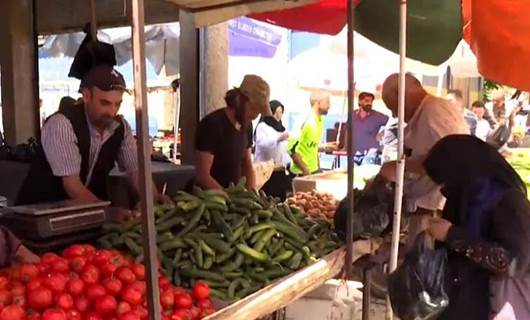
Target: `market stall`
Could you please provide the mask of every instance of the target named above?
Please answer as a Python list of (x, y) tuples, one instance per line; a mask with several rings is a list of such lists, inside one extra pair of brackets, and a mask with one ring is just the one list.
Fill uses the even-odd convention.
[[(328, 255), (326, 250), (335, 249), (341, 243), (334, 240), (333, 235), (329, 233), (329, 225), (323, 229), (333, 247), (325, 243), (321, 249), (318, 243), (314, 244), (319, 253), (312, 255), (309, 241), (307, 246), (302, 245), (309, 240), (311, 233), (319, 229), (322, 224), (313, 222), (303, 216), (289, 215), (290, 207), (283, 207), (284, 213), (269, 212), (258, 207), (250, 208), (250, 219), (253, 219), (250, 228), (265, 224), (267, 227), (271, 224), (282, 233), (301, 237), (302, 241), (290, 243), (292, 257), (288, 258), (293, 266), (286, 277), (278, 280), (283, 275), (283, 269), (275, 275), (273, 285), (267, 279), (259, 282), (261, 290), (246, 298), (210, 316), (214, 319), (230, 319), (235, 314), (251, 318), (267, 314), (298, 298), (304, 293), (321, 284), (329, 278), (335, 277), (345, 265), (344, 279), (350, 274), (352, 262), (360, 256), (354, 249), (352, 236), (347, 236), (346, 249), (337, 249)], [(136, 130), (138, 138), (138, 157), (140, 169), (140, 198), (141, 224), (137, 221), (130, 227), (135, 229), (136, 235), (120, 236), (106, 240), (113, 246), (119, 247), (122, 242), (130, 250), (138, 252), (137, 258), (144, 258), (146, 271), (145, 275), (147, 290), (149, 317), (158, 320), (161, 316), (159, 289), (162, 285), (159, 279), (157, 263), (159, 253), (157, 243), (162, 222), (158, 219), (165, 217), (166, 212), (162, 210), (165, 215), (155, 214), (152, 195), (150, 156), (150, 144), (148, 138), (147, 102), (145, 84), (144, 25), (143, 0), (133, 1), (133, 48), (135, 80)], [(232, 4), (225, 1), (217, 3), (207, 3), (203, 1), (172, 1), (194, 12), (200, 23), (211, 22), (221, 18), (225, 19), (237, 15), (300, 5), (311, 2), (254, 1), (250, 4), (241, 4), (238, 0)], [(209, 216), (214, 222), (215, 229), (229, 239), (235, 233), (223, 223), (224, 217), (219, 218), (220, 212), (228, 212), (228, 205), (239, 202), (230, 199), (223, 204), (215, 201), (196, 205), (188, 204), (193, 201), (182, 201), (188, 210), (195, 210), (189, 222), (176, 231), (178, 235), (187, 235), (196, 225), (191, 225), (191, 221), (200, 222), (206, 206), (213, 206)], [(348, 55), (349, 59), (348, 70), (348, 107), (350, 120), (353, 107), (353, 13), (354, 7), (353, 2), (348, 1)], [(236, 249), (242, 254), (253, 256), (255, 261), (250, 260), (249, 264), (262, 272), (267, 272), (269, 256), (263, 256), (256, 247), (250, 248), (241, 243), (231, 244), (228, 250)], [(345, 190), (354, 190), (352, 144), (348, 144), (349, 163)], [(208, 252), (213, 246), (205, 240), (200, 242), (201, 248), (193, 246), (198, 242), (184, 243), (180, 249), (191, 248), (196, 252)], [(347, 235), (352, 235), (353, 192), (348, 194), (348, 210), (350, 217), (347, 221)], [(267, 234), (269, 239), (274, 236), (272, 232), (266, 232), (257, 237), (255, 246), (265, 246), (269, 241), (258, 241)], [(247, 190), (239, 190), (253, 198), (259, 195)], [(353, 126), (349, 125), (349, 141), (353, 141)], [(169, 239), (177, 246), (170, 249), (176, 249), (182, 244), (174, 239)], [(195, 256), (196, 260), (213, 258), (202, 253), (201, 258)], [(282, 291), (275, 299), (269, 298), (278, 291)], [(212, 12), (216, 13), (214, 20), (204, 20), (212, 17)], [(189, 196), (201, 198), (200, 194), (188, 195)], [(283, 224), (273, 218), (284, 219)], [(254, 206), (259, 203), (259, 199), (254, 199)], [(403, 99), (403, 87), (399, 94)], [(256, 265), (256, 262), (264, 263), (264, 266)], [(402, 115), (403, 100), (401, 105), (400, 114)], [(168, 216), (167, 221), (176, 217)], [(250, 242), (254, 236), (250, 233)], [(296, 229), (296, 222), (301, 224)], [(174, 225), (168, 224), (170, 230)], [(204, 266), (204, 261), (198, 265)], [(168, 266), (164, 266), (167, 272)], [(254, 307), (259, 304), (259, 308)]]

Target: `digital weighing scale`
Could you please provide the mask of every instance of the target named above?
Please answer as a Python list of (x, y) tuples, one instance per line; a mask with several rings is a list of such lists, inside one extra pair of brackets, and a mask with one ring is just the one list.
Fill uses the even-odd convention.
[(61, 236), (70, 235), (84, 231), (101, 227), (106, 220), (106, 215), (105, 210), (110, 204), (110, 202), (105, 202), (85, 203), (68, 200), (57, 202), (27, 205), (4, 208), (2, 210), (1, 222), (8, 226), (14, 233), (24, 240), (36, 241), (40, 241)]

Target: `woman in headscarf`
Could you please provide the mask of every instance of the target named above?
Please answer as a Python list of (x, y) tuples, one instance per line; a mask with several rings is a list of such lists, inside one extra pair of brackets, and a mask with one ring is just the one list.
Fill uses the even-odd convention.
[(264, 162), (273, 160), (275, 165), (275, 169), (271, 177), (261, 189), (268, 195), (279, 197), (282, 201), (286, 199), (286, 194), (291, 188), (291, 182), (286, 172), (290, 162), (290, 157), (287, 152), (287, 141), (289, 135), (282, 123), (282, 119), (285, 109), (283, 104), (276, 100), (271, 100), (270, 105), (272, 115), (262, 115), (256, 128), (255, 133), (255, 162)]
[[(530, 319), (530, 205), (527, 199), (526, 186), (516, 172), (493, 147), (475, 137), (467, 135), (451, 135), (442, 139), (433, 147), (423, 163), (426, 172), (434, 182), (442, 186), (442, 192), (447, 199), (441, 218), (432, 218), (426, 231), (448, 248), (448, 273), (446, 282), (450, 303), (440, 319), (459, 319), (476, 320), (497, 319)], [(501, 318), (500, 314), (510, 316), (506, 318)]]

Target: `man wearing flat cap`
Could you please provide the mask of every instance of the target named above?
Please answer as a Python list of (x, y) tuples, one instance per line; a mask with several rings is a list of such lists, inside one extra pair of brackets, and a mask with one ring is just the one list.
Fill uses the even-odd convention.
[(231, 183), (237, 183), (242, 177), (246, 177), (248, 188), (256, 188), (254, 169), (252, 163), (251, 149), (253, 138), (251, 121), (257, 118), (259, 114), (271, 114), (269, 103), (270, 89), (268, 84), (261, 77), (254, 75), (246, 75), (239, 87), (229, 90), (225, 96), (226, 107), (215, 111), (209, 114), (201, 120), (196, 133), (196, 152), (197, 184), (205, 189), (217, 189), (226, 188)]
[(109, 199), (105, 181), (117, 162), (121, 171), (127, 172), (135, 188), (137, 179), (137, 152), (136, 143), (129, 125), (122, 117), (117, 115), (126, 86), (123, 76), (110, 65), (98, 65), (91, 68), (81, 79), (80, 91), (83, 98), (77, 103), (61, 109), (46, 120), (41, 133), (41, 145), (33, 162), (29, 173), (16, 201), (19, 205), (26, 204), (59, 201), (68, 199), (91, 202)]

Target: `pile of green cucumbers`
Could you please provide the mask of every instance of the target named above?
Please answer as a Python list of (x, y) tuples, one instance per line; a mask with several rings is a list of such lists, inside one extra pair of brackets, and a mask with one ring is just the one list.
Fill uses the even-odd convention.
[[(211, 287), (213, 296), (226, 301), (236, 301), (266, 286), (275, 280), (304, 267), (341, 246), (341, 241), (334, 232), (331, 224), (324, 220), (313, 220), (297, 209), (280, 202), (275, 198), (245, 188), (245, 179), (223, 191), (194, 189), (193, 194), (178, 192), (174, 199), (175, 207), (159, 207), (155, 210), (158, 251), (162, 272), (172, 279), (177, 286), (192, 287), (196, 281), (204, 281)], [(123, 250), (140, 260), (143, 256), (141, 226), (139, 220), (132, 220), (122, 224), (109, 224), (104, 226), (106, 234), (98, 240), (102, 247)]]

